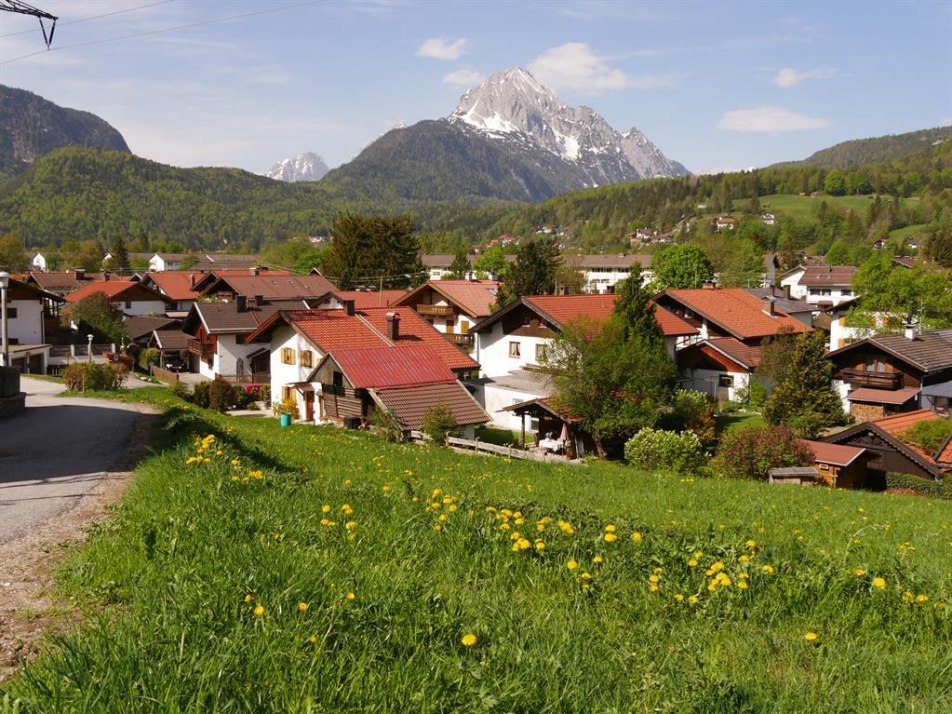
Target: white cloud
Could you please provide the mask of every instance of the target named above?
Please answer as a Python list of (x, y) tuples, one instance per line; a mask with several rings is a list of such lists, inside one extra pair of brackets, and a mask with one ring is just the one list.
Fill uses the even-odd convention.
[(940, 118), (938, 126), (943, 127), (947, 127), (952, 126), (952, 115), (946, 115)]
[(445, 75), (442, 80), (442, 84), (456, 85), (469, 88), (474, 87), (480, 84), (485, 80), (485, 76), (481, 73), (471, 68), (460, 68)]
[(610, 67), (603, 58), (595, 53), (586, 43), (572, 42), (546, 50), (530, 62), (528, 68), (543, 85), (556, 89), (564, 89), (590, 95), (596, 95), (608, 90), (620, 90), (628, 88), (646, 89), (668, 83), (664, 78), (652, 76), (629, 77), (620, 69)]
[(832, 78), (838, 74), (837, 70), (832, 68), (821, 68), (812, 70), (802, 71), (787, 67), (780, 70), (772, 81), (776, 85), (783, 88), (788, 88), (807, 80), (819, 80)]
[(749, 109), (743, 109), (726, 112), (721, 118), (717, 128), (746, 133), (767, 133), (797, 131), (821, 128), (828, 126), (830, 122), (826, 119), (798, 114), (785, 108), (769, 106), (765, 106)]
[(424, 41), (420, 46), (417, 52), (417, 56), (447, 61), (457, 60), (466, 51), (469, 41), (465, 38), (459, 38), (453, 41), (443, 38), (431, 38)]

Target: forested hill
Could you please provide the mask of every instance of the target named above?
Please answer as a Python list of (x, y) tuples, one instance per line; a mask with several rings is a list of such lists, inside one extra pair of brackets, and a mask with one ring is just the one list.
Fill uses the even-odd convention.
[(59, 106), (33, 93), (20, 89), (0, 85), (0, 181), (23, 172), (38, 159), (51, 151), (64, 146), (98, 147), (128, 152), (129, 148), (121, 134), (103, 119), (91, 113)]
[(952, 126), (948, 126), (894, 135), (847, 141), (816, 152), (802, 161), (786, 162), (776, 165), (781, 166), (806, 165), (826, 169), (851, 169), (865, 164), (882, 162), (905, 158), (929, 148), (937, 143), (952, 138)]

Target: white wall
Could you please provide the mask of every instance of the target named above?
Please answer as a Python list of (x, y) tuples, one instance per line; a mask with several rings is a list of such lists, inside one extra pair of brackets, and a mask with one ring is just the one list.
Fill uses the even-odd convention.
[(790, 286), (790, 294), (792, 298), (801, 299), (805, 299), (807, 294), (807, 288), (799, 282), (805, 271), (800, 269), (783, 278), (780, 283), (782, 287), (785, 286)]
[(43, 306), (41, 300), (11, 300), (8, 304), (8, 309), (15, 309), (17, 313), (17, 318), (8, 317), (8, 333), (11, 340), (15, 340), (20, 344), (42, 344), (44, 340), (43, 319)]
[(47, 260), (42, 254), (38, 253), (31, 259), (31, 265), (33, 269), (45, 272), (47, 269)]
[(130, 316), (164, 315), (167, 309), (166, 303), (161, 300), (129, 301), (127, 308), (127, 302), (121, 301), (112, 302), (114, 306), (124, 314)]
[[(285, 325), (275, 329), (270, 343), (271, 387), (272, 403), (281, 401), (283, 387), (296, 383), (305, 381), (324, 355), (315, 348), (290, 327)], [(295, 357), (293, 365), (283, 363), (281, 357), (283, 348), (290, 348), (294, 350)], [(292, 392), (297, 402), (300, 417), (304, 415), (305, 401), (302, 393), (295, 388)], [(301, 367), (301, 351), (310, 350), (313, 354), (311, 367)], [(318, 403), (319, 385), (315, 384), (314, 420), (320, 419)]]
[[(491, 418), (491, 425), (519, 432), (522, 427), (522, 418), (511, 412), (502, 411), (503, 408), (532, 399), (547, 396), (541, 389), (537, 392), (513, 389), (490, 382), (477, 387), (475, 397)], [(526, 433), (535, 433), (535, 430), (530, 428), (529, 419), (526, 418)]]
[[(749, 375), (743, 372), (730, 372), (706, 369), (689, 369), (683, 371), (681, 375), (684, 380), (682, 384), (683, 388), (702, 392), (713, 398), (721, 400), (736, 400), (738, 391), (747, 387)], [(718, 380), (721, 375), (728, 375), (733, 377), (733, 385), (729, 387), (718, 387)]]
[[(476, 334), (477, 347), (476, 360), (481, 364), (481, 374), (491, 377), (505, 375), (514, 370), (523, 368), (528, 365), (537, 365), (536, 354), (536, 345), (549, 345), (551, 338), (503, 335), (502, 321), (498, 321), (493, 326), (490, 333)], [(509, 356), (510, 342), (520, 342), (520, 356), (517, 358)]]
[[(822, 302), (832, 303), (834, 307), (845, 301), (852, 300), (855, 296), (851, 288), (834, 287), (830, 288), (813, 288), (802, 288), (805, 295), (804, 299), (809, 303), (814, 304)], [(794, 291), (791, 290), (791, 296)]]

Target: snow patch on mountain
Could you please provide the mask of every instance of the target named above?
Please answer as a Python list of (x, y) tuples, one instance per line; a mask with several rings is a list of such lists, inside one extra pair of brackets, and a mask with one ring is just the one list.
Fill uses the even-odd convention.
[(319, 181), (329, 170), (322, 157), (312, 152), (307, 152), (296, 157), (282, 160), (274, 164), (264, 175), (270, 178), (286, 182)]

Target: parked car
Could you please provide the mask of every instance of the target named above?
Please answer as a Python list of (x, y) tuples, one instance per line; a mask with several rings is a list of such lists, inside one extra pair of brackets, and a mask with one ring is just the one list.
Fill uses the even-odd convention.
[(187, 365), (181, 358), (175, 357), (170, 357), (165, 360), (165, 369), (169, 371), (178, 373), (187, 371)]

